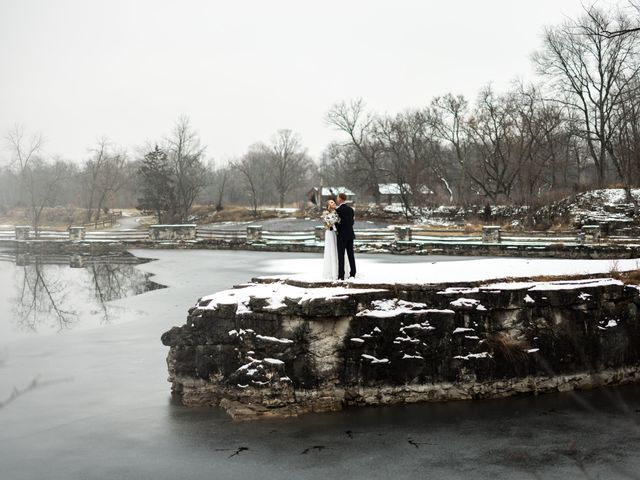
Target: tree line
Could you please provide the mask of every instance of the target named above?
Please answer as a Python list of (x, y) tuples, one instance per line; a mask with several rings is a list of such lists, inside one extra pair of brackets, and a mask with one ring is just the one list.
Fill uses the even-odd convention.
[(18, 127), (6, 135), (12, 162), (0, 169), (0, 209), (21, 206), (28, 209), (36, 226), (45, 207), (55, 205), (82, 206), (87, 223), (98, 219), (110, 207), (136, 206), (154, 213), (160, 222), (188, 222), (194, 203), (207, 203), (221, 210), (227, 202), (248, 205), (255, 215), (262, 204), (279, 205), (305, 201), (305, 192), (318, 184), (348, 187), (360, 196), (381, 203), (380, 183), (396, 183), (399, 199), (407, 215), (419, 209), (445, 203), (456, 204), (503, 203), (535, 205), (578, 190), (617, 184), (629, 189), (640, 184), (640, 60), (638, 45), (640, 10), (620, 11), (591, 6), (578, 17), (545, 29), (541, 47), (531, 56), (539, 77), (533, 83), (516, 82), (506, 91), (498, 92), (488, 83), (473, 100), (451, 92), (434, 98), (426, 105), (387, 115), (369, 111), (362, 99), (341, 102), (329, 108), (325, 122), (339, 134), (339, 140), (329, 144), (318, 160), (311, 159), (298, 134), (288, 129), (276, 131), (270, 141), (251, 145), (242, 156), (220, 165), (206, 160), (206, 150), (187, 117), (178, 120), (170, 134), (152, 145), (146, 145), (133, 154), (103, 138), (97, 141), (82, 164), (44, 156), (40, 137), (29, 137)]
[(441, 203), (509, 203), (531, 205), (581, 189), (616, 184), (629, 188), (640, 183), (640, 58), (638, 54), (638, 16), (591, 7), (580, 17), (545, 30), (542, 47), (531, 57), (540, 77), (536, 83), (515, 82), (507, 92), (497, 92), (490, 84), (481, 89), (475, 101), (451, 93), (434, 98), (428, 105), (392, 115), (380, 115), (368, 111), (361, 100), (340, 103), (332, 107), (327, 116), (327, 123), (343, 133), (344, 141), (331, 144), (322, 159), (321, 172), (333, 181), (342, 178), (349, 179), (351, 187), (364, 186), (379, 201), (378, 183), (385, 181), (397, 182), (404, 210)]
[(192, 210), (195, 203), (204, 203), (220, 211), (226, 202), (251, 206), (252, 212), (257, 215), (259, 205), (282, 205), (305, 198), (307, 185), (314, 181), (318, 169), (303, 146), (298, 134), (286, 129), (277, 131), (269, 143), (255, 143), (242, 157), (219, 166), (205, 158), (206, 147), (201, 144), (199, 136), (186, 116), (176, 122), (170, 134), (152, 145), (144, 145), (134, 155), (105, 138), (100, 138), (88, 151), (87, 158), (80, 163), (49, 156), (44, 152), (42, 137), (35, 135), (28, 135), (22, 127), (16, 126), (5, 137), (11, 161), (0, 168), (0, 214), (5, 214), (12, 208), (20, 207), (27, 210), (29, 218), (37, 233), (45, 208), (61, 206), (82, 208), (82, 220), (86, 223), (98, 222), (111, 208), (134, 207), (154, 214), (161, 223), (193, 221)]

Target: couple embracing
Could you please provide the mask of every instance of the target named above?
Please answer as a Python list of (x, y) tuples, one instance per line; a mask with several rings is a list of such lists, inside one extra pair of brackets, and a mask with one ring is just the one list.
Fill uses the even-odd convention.
[(323, 278), (334, 280), (344, 280), (345, 270), (345, 253), (348, 259), (350, 269), (349, 278), (355, 277), (356, 273), (356, 267), (353, 247), (355, 236), (353, 228), (354, 220), (354, 210), (346, 203), (347, 197), (345, 193), (339, 193), (337, 197), (337, 203), (331, 199), (327, 203), (327, 210), (323, 215), (323, 219), (325, 227), (325, 238), (323, 272)]

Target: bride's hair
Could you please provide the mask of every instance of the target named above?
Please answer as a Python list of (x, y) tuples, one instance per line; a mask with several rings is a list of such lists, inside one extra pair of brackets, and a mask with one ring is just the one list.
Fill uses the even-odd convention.
[(335, 205), (335, 201), (331, 199), (326, 202), (326, 210), (329, 211), (330, 211), (331, 203), (333, 202)]

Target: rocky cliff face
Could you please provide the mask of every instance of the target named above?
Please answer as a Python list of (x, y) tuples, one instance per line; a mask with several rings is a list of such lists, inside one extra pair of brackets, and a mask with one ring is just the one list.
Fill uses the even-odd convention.
[(305, 412), (337, 410), (346, 405), (369, 405), (441, 400), (486, 398), (624, 383), (640, 379), (640, 352), (639, 289), (611, 279), (471, 285), (338, 285), (260, 280), (203, 298), (189, 312), (186, 323), (163, 334), (162, 342), (171, 348), (167, 359), (172, 390), (187, 405), (221, 405), (235, 418), (251, 418), (270, 415), (294, 415)]

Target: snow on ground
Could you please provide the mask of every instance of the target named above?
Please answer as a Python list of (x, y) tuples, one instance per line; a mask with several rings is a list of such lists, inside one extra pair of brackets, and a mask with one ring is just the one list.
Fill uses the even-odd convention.
[(422, 303), (410, 302), (401, 300), (397, 299), (378, 300), (372, 302), (372, 309), (367, 309), (358, 313), (357, 316), (365, 316), (383, 318), (396, 316), (402, 314), (419, 314), (435, 312), (448, 312), (453, 313), (453, 310), (439, 310), (426, 308), (426, 304)]
[[(601, 189), (585, 192), (576, 196), (577, 202), (575, 203), (586, 203), (598, 205), (608, 205), (623, 204), (628, 202), (627, 193), (623, 188), (611, 188), (609, 189)], [(640, 198), (640, 189), (630, 189), (631, 197), (635, 197), (636, 201)]]
[(298, 208), (278, 207), (264, 207), (266, 208), (262, 208), (259, 210), (270, 211), (274, 211), (278, 213), (287, 213), (291, 214), (300, 211), (300, 209)]
[(318, 298), (323, 298), (328, 301), (341, 298), (348, 294), (380, 291), (373, 289), (348, 289), (344, 287), (316, 288), (302, 288), (277, 282), (266, 284), (247, 284), (238, 288), (225, 290), (201, 298), (198, 303), (201, 309), (215, 310), (219, 305), (228, 305), (237, 304), (237, 313), (246, 313), (250, 311), (248, 306), (250, 298), (266, 299), (268, 304), (266, 308), (276, 310), (285, 306), (284, 299), (296, 300), (299, 304)]
[(559, 201), (541, 208), (536, 214), (544, 216), (549, 214), (553, 216), (559, 214), (572, 216), (574, 222), (582, 224), (591, 223), (605, 223), (632, 224), (636, 220), (633, 212), (635, 208), (634, 202), (638, 202), (640, 198), (640, 189), (630, 189), (632, 199), (628, 198), (627, 193), (624, 189), (614, 189), (601, 189), (589, 191), (565, 198)]
[(482, 290), (511, 290), (526, 289), (531, 291), (560, 290), (572, 290), (584, 288), (597, 287), (616, 285), (624, 285), (621, 281), (609, 278), (602, 279), (570, 280), (561, 281), (541, 282), (525, 282), (495, 283), (481, 287)]
[[(369, 258), (356, 257), (358, 275), (356, 279), (346, 281), (355, 285), (362, 284), (415, 283), (419, 284), (447, 282), (480, 281), (507, 278), (519, 278), (539, 276), (554, 276), (600, 274), (606, 275), (613, 270), (620, 271), (628, 271), (640, 268), (640, 259), (599, 260), (505, 258), (488, 258), (453, 261), (432, 261), (426, 256), (423, 260), (410, 263), (398, 262), (382, 262)], [(310, 259), (280, 260), (272, 268), (289, 274), (276, 276), (275, 278), (286, 278), (311, 282), (322, 281), (322, 258)]]

